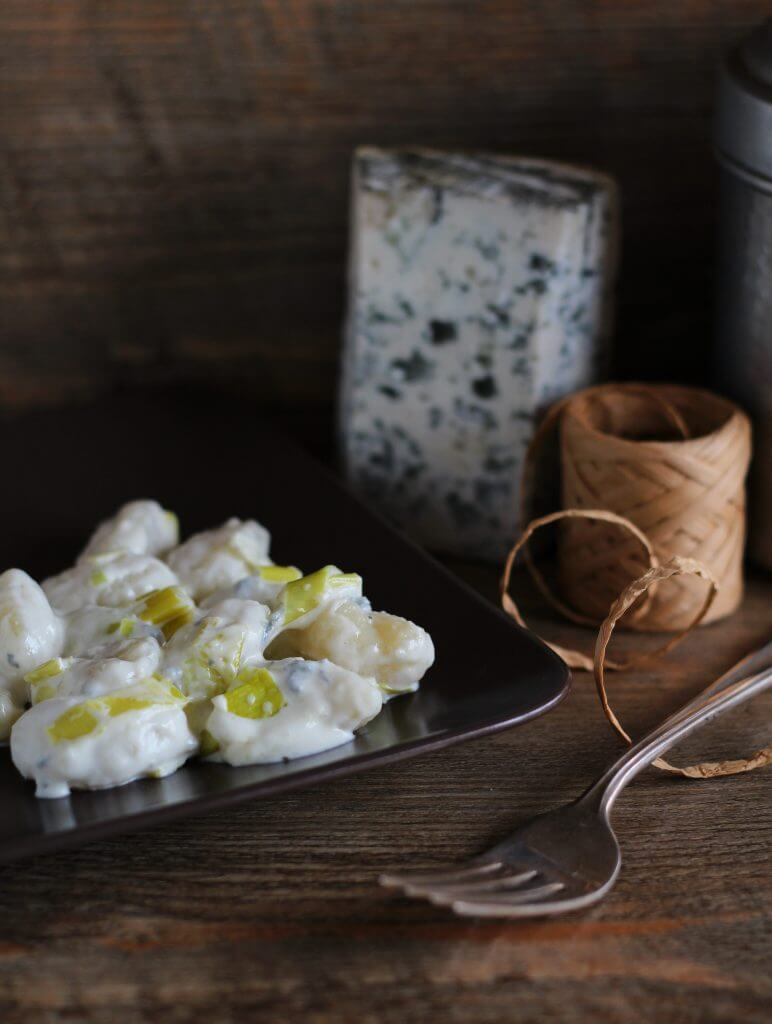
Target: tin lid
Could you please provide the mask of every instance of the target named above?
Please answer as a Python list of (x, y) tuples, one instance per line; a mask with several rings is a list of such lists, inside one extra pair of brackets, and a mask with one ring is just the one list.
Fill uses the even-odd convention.
[(717, 108), (714, 127), (714, 140), (719, 158), (740, 166), (737, 170), (772, 180), (772, 18), (745, 37), (727, 53), (722, 62), (719, 79)]

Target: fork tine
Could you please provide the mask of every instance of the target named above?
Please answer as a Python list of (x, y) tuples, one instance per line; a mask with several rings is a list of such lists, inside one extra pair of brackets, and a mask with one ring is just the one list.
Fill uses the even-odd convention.
[(561, 901), (543, 900), (535, 903), (506, 905), (494, 904), (481, 904), (465, 901), (459, 901), (451, 905), (453, 912), (463, 917), (521, 919), (542, 917), (568, 912), (573, 907)]
[(488, 902), (493, 903), (508, 904), (525, 903), (545, 898), (565, 889), (565, 883), (558, 881), (553, 881), (542, 885), (530, 887), (513, 892), (506, 892), (491, 894), (478, 902), (484, 903)]
[[(467, 887), (460, 886), (444, 889), (440, 888), (415, 894), (424, 896), (436, 905), (445, 906), (451, 906), (459, 901), (474, 901), (479, 898), (482, 902), (493, 899), (500, 894), (508, 894), (525, 885), (537, 876), (536, 870), (505, 878), (500, 889), (482, 889), (471, 886)], [(415, 895), (410, 890), (406, 890), (408, 896)]]
[(483, 916), (505, 916), (511, 911), (524, 916), (532, 914), (549, 913), (549, 897), (564, 889), (564, 884), (560, 882), (553, 882), (545, 885), (527, 888), (513, 893), (502, 893), (479, 899), (455, 899), (451, 905), (453, 910), (460, 914)]
[(443, 903), (449, 903), (468, 894), (471, 898), (479, 893), (484, 894), (512, 890), (530, 881), (536, 877), (537, 871), (531, 869), (515, 873), (498, 875), (493, 878), (487, 877), (454, 884), (428, 884), (417, 885), (411, 884), (404, 887), (408, 896), (425, 896), (433, 900), (435, 895), (443, 897)]
[(414, 884), (418, 885), (434, 883), (440, 885), (457, 881), (462, 882), (466, 879), (471, 879), (482, 875), (486, 875), (501, 868), (503, 864), (499, 861), (489, 861), (480, 865), (460, 867), (452, 869), (397, 873), (384, 873), (379, 878), (379, 883), (388, 888), (403, 888)]

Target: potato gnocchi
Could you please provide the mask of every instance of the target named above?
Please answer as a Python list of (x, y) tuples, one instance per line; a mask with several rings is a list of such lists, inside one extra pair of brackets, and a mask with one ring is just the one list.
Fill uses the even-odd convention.
[(40, 584), (17, 568), (0, 574), (0, 741), (10, 739), (11, 757), (21, 774), (35, 782), (38, 797), (63, 797), (74, 788), (95, 789), (122, 785), (140, 777), (163, 777), (194, 755), (235, 765), (266, 763), (310, 755), (349, 741), (394, 695), (414, 691), (435, 658), (430, 634), (409, 620), (370, 608), (360, 576), (330, 564), (308, 574), (295, 566), (275, 565), (270, 557), (270, 533), (256, 521), (231, 518), (223, 525), (180, 541), (177, 517), (153, 500), (128, 503), (97, 528), (74, 566)]

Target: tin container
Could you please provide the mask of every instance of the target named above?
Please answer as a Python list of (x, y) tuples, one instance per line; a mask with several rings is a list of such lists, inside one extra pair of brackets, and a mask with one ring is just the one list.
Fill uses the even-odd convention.
[(755, 454), (751, 469), (749, 554), (756, 561), (772, 570), (772, 18), (740, 41), (726, 56), (721, 66), (714, 133), (715, 151), (720, 167), (720, 191), (717, 336), (717, 367), (721, 384), (746, 407), (754, 421)]

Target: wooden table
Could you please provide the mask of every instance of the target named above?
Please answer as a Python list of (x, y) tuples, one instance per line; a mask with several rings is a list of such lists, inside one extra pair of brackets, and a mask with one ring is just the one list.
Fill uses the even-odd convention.
[[(770, 1020), (770, 851), (772, 840), (769, 769), (706, 783), (674, 779), (649, 769), (621, 799), (615, 817), (624, 855), (623, 873), (609, 899), (589, 913), (546, 922), (512, 923), (464, 921), (431, 906), (394, 897), (376, 886), (377, 873), (396, 864), (432, 865), (469, 856), (506, 833), (516, 821), (576, 796), (620, 746), (601, 715), (591, 679), (582, 672), (566, 702), (544, 718), (518, 730), (311, 790), (268, 799), (178, 824), (0, 868), (0, 1019), (6, 1024), (48, 1022), (253, 1022), (397, 1022), (403, 1024), (574, 1021), (751, 1024)], [(770, 583), (754, 580), (741, 611), (729, 621), (704, 628), (660, 665), (611, 680), (618, 712), (633, 731), (649, 726), (771, 634)], [(752, 752), (769, 740), (770, 700), (763, 698), (710, 727), (680, 753), (697, 757)], [(587, 633), (536, 618), (535, 625), (566, 641), (591, 639)], [(492, 594), (493, 574), (478, 570), (470, 574)]]

